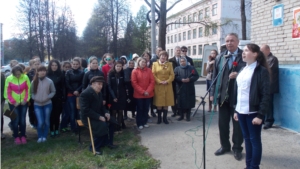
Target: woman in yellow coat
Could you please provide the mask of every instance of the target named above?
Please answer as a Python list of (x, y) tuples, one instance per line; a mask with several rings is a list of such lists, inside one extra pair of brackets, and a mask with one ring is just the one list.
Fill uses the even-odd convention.
[(165, 51), (161, 51), (159, 54), (159, 59), (158, 61), (153, 63), (152, 70), (155, 80), (155, 88), (154, 99), (153, 104), (157, 107), (158, 119), (157, 124), (161, 124), (161, 115), (163, 112), (163, 123), (168, 124), (167, 118), (168, 106), (173, 106), (174, 104), (174, 98), (172, 86), (172, 82), (174, 78), (174, 73), (173, 69), (172, 64), (171, 62), (168, 62), (168, 53)]

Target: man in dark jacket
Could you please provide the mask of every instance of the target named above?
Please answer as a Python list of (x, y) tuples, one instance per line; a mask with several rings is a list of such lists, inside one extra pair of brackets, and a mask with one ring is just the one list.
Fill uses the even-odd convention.
[(264, 127), (264, 129), (268, 129), (271, 128), (274, 122), (274, 115), (273, 102), (273, 98), (275, 93), (279, 93), (279, 69), (278, 60), (270, 51), (270, 47), (267, 45), (263, 45), (261, 48), (261, 52), (263, 52), (266, 58), (271, 71), (271, 75), (270, 92), (270, 97), (269, 110), (267, 114), (266, 115), (266, 119)]
[(188, 48), (186, 46), (182, 46), (181, 49), (181, 57), (185, 57), (187, 60), (187, 64), (193, 66), (194, 66), (193, 59), (187, 56), (187, 52)]
[[(236, 80), (237, 74), (246, 64), (242, 59), (242, 51), (238, 47), (239, 42), (238, 35), (234, 33), (231, 33), (226, 36), (226, 46), (227, 50), (219, 55), (216, 59), (214, 67), (213, 75), (213, 79), (215, 79), (222, 68), (224, 64), (225, 66), (218, 79), (216, 83), (212, 87), (210, 93), (210, 100), (215, 102), (219, 104), (219, 121), (218, 121), (220, 137), (221, 148), (216, 151), (214, 155), (221, 155), (227, 152), (231, 152), (231, 144), (229, 140), (230, 124), (230, 120), (232, 120), (233, 126), (233, 133), (232, 137), (233, 145), (232, 149), (236, 160), (241, 160), (242, 156), (241, 151), (242, 153), (243, 147), (242, 149), (243, 138), (240, 126), (238, 122), (233, 119), (234, 112), (235, 108), (234, 101), (235, 100), (234, 93), (234, 84)], [(237, 66), (233, 66), (233, 62), (237, 62)], [(225, 64), (228, 59), (227, 65)], [(224, 56), (227, 55), (228, 57)]]
[[(91, 85), (84, 90), (81, 94), (80, 97), (80, 101), (81, 119), (85, 126), (88, 126), (88, 122), (87, 118), (89, 118), (90, 119), (91, 127), (93, 135), (95, 150), (97, 155), (102, 155), (102, 150), (101, 152), (100, 147), (107, 146), (110, 148), (114, 148), (117, 147), (113, 145), (113, 129), (112, 125), (107, 124), (109, 123), (107, 122), (111, 120), (110, 115), (105, 108), (103, 104), (98, 104), (103, 102), (102, 101), (102, 97), (101, 90), (105, 81), (103, 77), (101, 76), (95, 76), (90, 81)], [(90, 145), (90, 150), (92, 150), (92, 148)]]
[[(175, 56), (169, 59), (169, 61), (170, 63), (171, 61), (174, 71), (177, 66), (180, 66), (181, 50), (180, 46), (176, 46), (175, 49)], [(173, 112), (172, 118), (173, 116), (174, 118), (177, 114), (179, 115), (178, 113), (179, 109), (178, 111), (177, 101), (176, 102), (177, 98), (176, 87), (176, 82), (175, 77), (172, 83), (173, 90), (174, 96), (174, 101), (175, 105), (171, 107)]]
[(162, 48), (161, 47), (157, 47), (156, 52), (156, 56), (155, 54), (153, 55), (152, 53), (151, 63), (156, 62), (159, 58), (159, 56), (158, 58), (159, 54), (162, 50)]

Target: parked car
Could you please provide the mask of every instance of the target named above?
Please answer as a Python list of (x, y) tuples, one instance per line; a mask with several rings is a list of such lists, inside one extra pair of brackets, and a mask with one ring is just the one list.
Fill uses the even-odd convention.
[(11, 69), (10, 64), (8, 64), (6, 65), (1, 67), (1, 72), (3, 73), (7, 73), (11, 71)]

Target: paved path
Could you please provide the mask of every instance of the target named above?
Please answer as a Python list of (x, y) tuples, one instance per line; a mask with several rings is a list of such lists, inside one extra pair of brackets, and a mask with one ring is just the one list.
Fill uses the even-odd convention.
[[(141, 144), (149, 148), (149, 151), (155, 159), (161, 160), (161, 169), (195, 169), (200, 168), (202, 157), (202, 111), (199, 111), (190, 123), (185, 121), (178, 122), (175, 118), (170, 117), (171, 113), (169, 113), (169, 121), (172, 122), (168, 125), (162, 124), (159, 125), (155, 124), (157, 118), (152, 118), (153, 123), (150, 123), (150, 128), (143, 129), (140, 134), (142, 139)], [(267, 130), (263, 130), (262, 133), (263, 155), (261, 163), (261, 169), (300, 169), (300, 134), (277, 127)], [(245, 151), (243, 151), (243, 157), (242, 161), (236, 161), (231, 152), (221, 156), (215, 156), (214, 153), (220, 147), (218, 126), (217, 123), (218, 115), (214, 114), (208, 133), (206, 148), (206, 169), (241, 169), (245, 168)], [(197, 98), (205, 95), (206, 85), (196, 85)], [(206, 113), (206, 122), (208, 123), (212, 113)]]

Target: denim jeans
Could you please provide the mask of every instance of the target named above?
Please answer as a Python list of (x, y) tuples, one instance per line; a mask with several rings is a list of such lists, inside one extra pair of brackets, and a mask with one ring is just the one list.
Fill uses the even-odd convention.
[(147, 124), (149, 108), (150, 104), (150, 98), (137, 98), (136, 101), (137, 105), (137, 109), (136, 122), (138, 127)]
[(257, 113), (251, 114), (240, 114), (238, 113), (239, 124), (240, 124), (243, 135), (245, 141), (246, 155), (246, 163), (247, 169), (259, 169), (259, 167), (262, 155), (262, 151), (261, 132), (262, 124), (260, 125), (254, 125), (253, 126), (252, 121), (256, 116), (257, 118)]
[(15, 108), (15, 110), (13, 111), (16, 113), (16, 117), (15, 119), (11, 121), (13, 133), (13, 137), (15, 138), (19, 136), (19, 129), (20, 131), (20, 137), (25, 136), (26, 128), (26, 119), (27, 107), (28, 107), (27, 103), (24, 105), (20, 105), (16, 107), (16, 109), (14, 105), (9, 104), (9, 107), (11, 111)]
[(68, 96), (67, 101), (67, 102), (69, 106), (68, 105), (68, 110), (70, 114), (70, 118), (71, 130), (73, 131), (77, 131), (77, 126), (75, 121), (77, 120), (78, 112), (77, 108), (76, 107), (76, 96)]
[(36, 116), (38, 124), (37, 126), (38, 138), (47, 138), (48, 132), (49, 132), (50, 122), (50, 117), (52, 109), (52, 103), (42, 106), (34, 105), (34, 109)]

